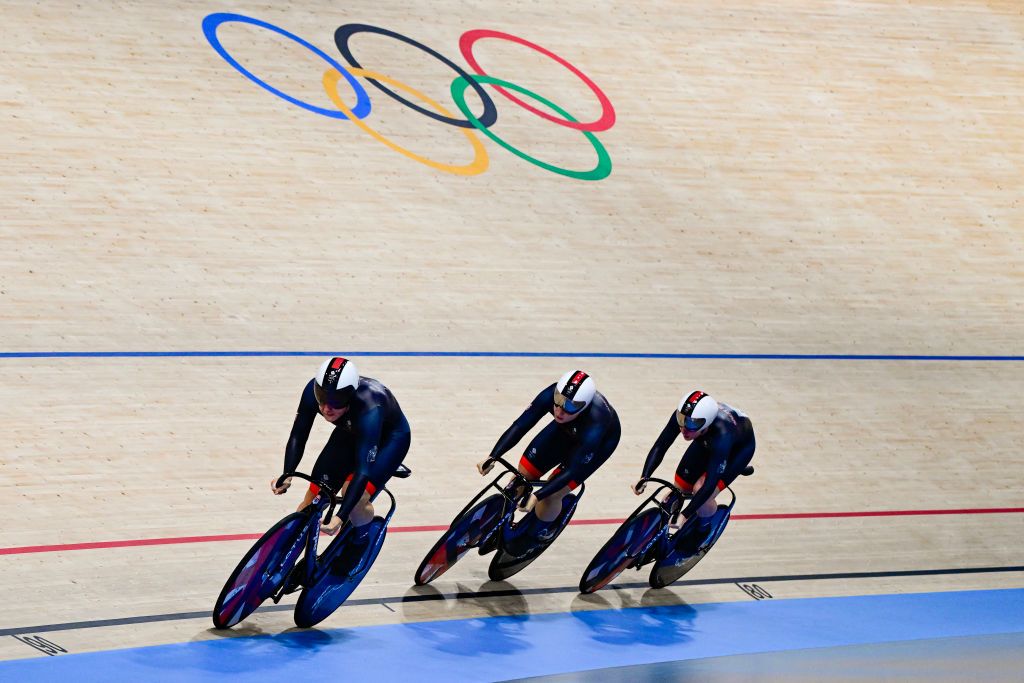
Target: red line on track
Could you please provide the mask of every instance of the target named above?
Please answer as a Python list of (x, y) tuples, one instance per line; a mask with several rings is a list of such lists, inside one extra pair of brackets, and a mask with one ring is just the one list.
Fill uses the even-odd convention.
[[(261, 534), (227, 534), (219, 535), (193, 536), (93, 542), (0, 548), (0, 555), (9, 555), (80, 550), (213, 542), (252, 540), (260, 538)], [(731, 515), (733, 520), (768, 520), (906, 516), (1000, 514), (1024, 513), (1024, 507), (1008, 508), (983, 508), (920, 510), (895, 510), (873, 511), (748, 514)], [(389, 533), (445, 531), (448, 525), (389, 527)], [(601, 525), (622, 523), (623, 519), (584, 519), (571, 521), (570, 525)]]

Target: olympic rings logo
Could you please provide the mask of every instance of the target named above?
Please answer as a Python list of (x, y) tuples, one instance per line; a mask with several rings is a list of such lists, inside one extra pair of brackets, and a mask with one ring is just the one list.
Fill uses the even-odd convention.
[[(409, 37), (384, 28), (363, 24), (345, 24), (335, 31), (335, 44), (349, 67), (343, 66), (331, 56), (297, 35), (265, 21), (233, 13), (213, 13), (203, 19), (203, 33), (215, 51), (230, 65), (255, 84), (290, 103), (314, 113), (336, 119), (346, 119), (394, 151), (437, 170), (457, 175), (470, 176), (482, 173), (489, 167), (489, 157), (477, 131), (513, 154), (536, 166), (557, 174), (581, 180), (598, 181), (610, 176), (612, 165), (609, 153), (594, 134), (612, 127), (616, 119), (614, 108), (605, 93), (587, 76), (568, 61), (545, 48), (518, 36), (490, 29), (476, 29), (465, 32), (458, 41), (461, 54), (474, 72), (470, 74), (456, 63), (433, 49)], [(242, 66), (221, 44), (216, 31), (221, 25), (232, 22), (248, 24), (277, 33), (314, 53), (330, 67), (323, 73), (322, 84), (335, 109), (320, 107), (292, 96), (272, 86)], [(570, 71), (594, 93), (602, 108), (601, 117), (589, 122), (581, 122), (560, 105), (519, 85), (487, 74), (473, 54), (473, 46), (482, 39), (504, 40), (529, 48), (551, 59)], [(406, 106), (436, 121), (458, 128), (470, 143), (474, 156), (470, 163), (462, 165), (447, 164), (426, 157), (396, 144), (364, 122), (371, 112), (370, 96), (357, 77), (365, 79), (382, 92)], [(526, 110), (550, 122), (581, 132), (597, 153), (598, 161), (594, 168), (582, 171), (559, 167), (532, 156), (508, 143), (490, 130), (498, 118), (497, 105), (484, 88), (485, 84)], [(446, 107), (415, 88), (383, 74), (363, 68), (352, 52), (349, 41), (357, 33), (373, 33), (403, 42), (424, 52), (452, 69), (457, 74), (450, 87), (451, 96), (464, 118), (458, 118)], [(471, 87), (483, 103), (483, 111), (479, 116), (470, 111), (464, 94)], [(343, 78), (355, 94), (356, 102), (351, 107), (342, 100), (338, 87)], [(553, 114), (526, 102), (521, 95), (548, 108)]]

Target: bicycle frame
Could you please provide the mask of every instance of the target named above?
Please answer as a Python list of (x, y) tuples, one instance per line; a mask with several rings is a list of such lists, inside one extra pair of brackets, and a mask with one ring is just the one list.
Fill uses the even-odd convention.
[[(321, 562), (318, 552), (321, 512), (327, 506), (327, 513), (321, 524), (329, 525), (338, 502), (337, 494), (331, 487), (299, 472), (285, 473), (276, 481), (279, 488), (287, 477), (297, 477), (319, 486), (321, 491), (327, 492), (329, 500), (322, 500), (322, 495), (318, 494), (310, 504), (316, 508), (312, 513), (303, 534), (296, 540), (296, 544), (305, 543), (305, 556), (307, 560), (303, 568), (302, 580), (293, 587), (284, 582), (271, 598), (276, 605), (286, 594), (296, 591), (299, 585), (310, 585), (318, 579)], [(384, 519), (384, 527), (388, 525), (396, 509), (396, 501), (393, 495), (385, 486), (371, 494), (370, 501), (374, 501), (381, 493), (386, 493), (390, 500), (390, 508)], [(352, 527), (348, 520), (338, 532), (325, 554), (348, 533)], [(411, 471), (403, 465), (393, 475), (401, 478), (408, 477)], [(357, 573), (363, 569), (364, 560), (353, 573)], [(375, 542), (382, 543), (383, 539), (379, 534)]]
[[(670, 539), (675, 537), (679, 534), (689, 531), (698, 518), (696, 514), (691, 516), (675, 533), (668, 535), (671, 510), (667, 510), (662, 501), (654, 501), (664, 514), (663, 519), (663, 527), (650, 543), (646, 545), (638, 556), (643, 558), (653, 545), (664, 538)], [(636, 514), (659, 494), (664, 488), (675, 492), (683, 500), (692, 499), (693, 493), (684, 492), (675, 484), (662, 479), (650, 477), (642, 480), (646, 482), (654, 482), (660, 485), (657, 489), (635, 509), (631, 516)], [(732, 497), (726, 508), (729, 515), (736, 503), (736, 496), (730, 485), (726, 487)], [(635, 566), (638, 568), (661, 559), (658, 554)]]
[[(506, 499), (506, 503), (498, 528), (503, 527), (511, 517), (518, 505), (517, 499), (511, 496), (508, 487), (513, 481), (517, 481), (531, 490), (544, 482), (527, 479), (517, 468), (501, 457), (491, 459), (495, 462), (499, 463), (505, 467), (507, 471), (499, 473), (497, 477), (486, 485), (452, 520), (458, 520), (493, 488)], [(507, 480), (504, 486), (499, 485), (503, 477), (510, 473), (514, 476)]]
[[(656, 499), (662, 490), (667, 489), (675, 493), (681, 501), (692, 499), (693, 494), (682, 491), (675, 483), (660, 478), (651, 477), (641, 480), (646, 483), (652, 482), (660, 485), (638, 505), (628, 518), (634, 517), (645, 507), (652, 502), (662, 511), (662, 527), (649, 543), (642, 548), (637, 557), (644, 558), (652, 547), (669, 537), (669, 522), (671, 518), (672, 511), (666, 508), (664, 502)], [(689, 529), (698, 517), (693, 514), (672, 536)], [(731, 487), (726, 487), (732, 497), (728, 507), (729, 514), (736, 503), (736, 496)], [(634, 567), (639, 568), (657, 560), (658, 556), (652, 556)]]
[[(278, 488), (283, 485), (285, 479), (295, 477), (305, 480), (320, 487), (320, 491), (310, 504), (309, 518), (302, 533), (288, 551), (286, 555), (290, 555), (298, 545), (304, 544), (306, 557), (316, 558), (318, 545), (322, 511), (325, 507), (329, 510), (323, 520), (324, 525), (329, 523), (332, 517), (338, 502), (336, 492), (328, 485), (300, 472), (289, 472), (281, 475), (275, 484)], [(294, 588), (290, 590), (286, 579), (270, 597), (276, 605), (286, 593), (294, 592)], [(309, 580), (313, 577), (314, 563), (307, 561), (304, 567), (304, 579)], [(290, 574), (294, 567), (289, 569)], [(327, 496), (322, 495), (325, 491)]]
[[(666, 509), (663, 501), (657, 499), (658, 494), (663, 490), (667, 489), (676, 493), (682, 501), (690, 497), (679, 489), (675, 484), (662, 479), (650, 477), (642, 480), (646, 483), (651, 481), (660, 485), (641, 502), (626, 519), (630, 519), (634, 517), (652, 501), (662, 511), (662, 524), (659, 531), (640, 551), (636, 556), (641, 558), (645, 557), (651, 548), (660, 542), (667, 535), (671, 511)], [(635, 566), (642, 567), (646, 562)]]

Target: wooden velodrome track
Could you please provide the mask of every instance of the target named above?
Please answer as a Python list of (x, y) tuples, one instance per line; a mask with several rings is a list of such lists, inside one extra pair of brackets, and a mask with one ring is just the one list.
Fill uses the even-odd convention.
[[(35, 3), (5, 0), (0, 31), (0, 352), (2, 634), (42, 635), (71, 653), (215, 638), (207, 614), (225, 577), (252, 539), (297, 502), (269, 495), (300, 390), (325, 354), (344, 353), (393, 389), (413, 425), (412, 478), (392, 484), (399, 506), (384, 551), (363, 585), (324, 627), (644, 605), (751, 600), (735, 583), (753, 578), (776, 598), (1023, 587), (1024, 241), (1024, 20), (1018, 2), (584, 2), (250, 3), (221, 2)], [(211, 48), (201, 24), (211, 12), (237, 12), (286, 29), (337, 59), (333, 30), (346, 22), (376, 25), (414, 38), (466, 68), (458, 38), (469, 29), (490, 28), (524, 37), (558, 54), (593, 79), (615, 108), (615, 125), (595, 134), (611, 158), (612, 174), (592, 183), (563, 176), (522, 160), (481, 134), (430, 120), (368, 85), (374, 130), (439, 164), (469, 165), (479, 139), (490, 165), (469, 177), (432, 168), (388, 148), (351, 123), (294, 106), (245, 79)], [(473, 466), (537, 390), (574, 366), (588, 370), (621, 414), (624, 434), (615, 456), (590, 480), (577, 520), (551, 551), (507, 584), (486, 584), (486, 563), (472, 555), (428, 590), (411, 589), (412, 570), (452, 516), (482, 484)], [(586, 562), (637, 501), (626, 488), (680, 395), (697, 386), (747, 411), (758, 430), (757, 475), (738, 484), (737, 521), (687, 585), (657, 592), (638, 587), (644, 576), (624, 574), (621, 588), (583, 599), (573, 589)], [(322, 86), (326, 61), (290, 39), (253, 25), (225, 22), (216, 34), (230, 54), (259, 78), (309, 104), (337, 111)], [(541, 94), (585, 122), (602, 116), (602, 106), (582, 81), (550, 58), (511, 42), (484, 38), (472, 48), (487, 72)], [(581, 171), (595, 166), (595, 147), (584, 134), (540, 118), (491, 90), (499, 113), (494, 133), (544, 162)], [(364, 68), (399, 80), (454, 111), (451, 69), (421, 50), (388, 37), (363, 33), (350, 43)], [(230, 635), (280, 632), (292, 626), (289, 611), (258, 612)], [(45, 656), (18, 638), (0, 638), (0, 659)], [(307, 468), (328, 431), (321, 421), (310, 440)], [(888, 516), (827, 516), (866, 511), (905, 511)], [(342, 79), (339, 96), (352, 107), (352, 88)], [(677, 445), (660, 472), (668, 473), (683, 449)], [(449, 599), (399, 600), (419, 593)]]

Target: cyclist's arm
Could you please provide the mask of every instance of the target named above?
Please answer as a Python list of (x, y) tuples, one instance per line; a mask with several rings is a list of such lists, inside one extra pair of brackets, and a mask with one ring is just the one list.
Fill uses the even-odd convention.
[(358, 503), (370, 482), (370, 472), (376, 459), (381, 440), (384, 410), (380, 405), (375, 405), (361, 414), (356, 427), (358, 431), (357, 456), (356, 466), (352, 481), (347, 488), (340, 504), (338, 514), (340, 519), (347, 520), (349, 515)]
[(641, 478), (645, 478), (650, 477), (662, 462), (667, 451), (675, 441), (679, 434), (678, 424), (675, 415), (674, 411), (668, 422), (659, 435), (647, 456), (642, 472)]
[(283, 472), (292, 472), (296, 470), (303, 455), (305, 446), (313, 424), (318, 412), (312, 386), (312, 379), (301, 396), (289, 438), (286, 445)]
[(506, 453), (547, 414), (552, 410), (554, 394), (554, 383), (540, 392), (526, 409), (501, 436), (490, 453), (489, 458), (496, 458)]

